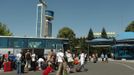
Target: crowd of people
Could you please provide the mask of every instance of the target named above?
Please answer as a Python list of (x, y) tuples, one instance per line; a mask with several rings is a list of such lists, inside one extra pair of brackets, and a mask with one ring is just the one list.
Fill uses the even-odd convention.
[[(35, 51), (31, 51), (27, 50), (27, 52), (25, 52), (21, 51), (21, 52), (16, 54), (15, 57), (11, 57), (9, 52), (8, 56), (3, 55), (1, 59), (0, 57), (0, 69), (4, 68), (4, 63), (7, 62), (11, 62), (11, 70), (16, 70), (18, 75), (20, 75), (22, 73), (29, 72), (27, 71), (32, 71), (43, 70), (43, 75), (47, 75), (51, 72), (52, 72), (56, 71), (56, 75), (68, 75), (66, 74), (71, 73), (83, 71), (87, 71), (89, 69), (86, 69), (84, 65), (86, 64), (88, 58), (90, 62), (91, 58), (95, 64), (98, 60), (98, 55), (97, 53), (93, 53), (91, 56), (87, 55), (87, 53), (83, 51), (82, 50), (79, 54), (75, 53), (72, 53), (71, 50), (68, 50), (64, 52), (61, 48), (58, 52), (54, 52), (53, 50), (49, 51), (47, 57), (46, 55), (39, 57), (38, 56), (38, 55), (33, 52)], [(107, 61), (107, 57), (108, 58), (106, 54), (101, 54), (102, 61)]]
[(100, 56), (101, 60), (99, 61), (106, 62), (107, 64), (108, 60), (108, 54), (104, 53), (106, 54), (102, 53), (100, 54), (102, 55), (98, 56), (98, 53), (91, 53), (93, 54), (89, 55), (89, 61), (94, 62), (92, 63), (97, 63), (97, 62), (99, 59)]

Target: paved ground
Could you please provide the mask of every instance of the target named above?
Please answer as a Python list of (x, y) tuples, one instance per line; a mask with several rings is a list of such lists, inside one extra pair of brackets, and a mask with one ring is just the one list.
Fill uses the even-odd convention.
[[(133, 64), (131, 63), (132, 64), (128, 63), (127, 64), (125, 63), (119, 62), (115, 62), (103, 63), (99, 62), (95, 64), (93, 63), (89, 63), (87, 67), (88, 68), (88, 72), (76, 73), (74, 74), (77, 75), (82, 75), (80, 74), (85, 75), (134, 75), (134, 67), (130, 67), (134, 65), (134, 62)], [(127, 65), (128, 64), (130, 65)]]
[[(130, 62), (125, 62), (114, 61), (107, 63), (97, 62), (99, 63), (94, 63), (90, 62), (86, 64), (86, 68), (88, 68), (88, 71), (86, 72), (82, 72), (72, 73), (69, 75), (134, 75), (134, 63)], [(42, 75), (42, 72), (40, 71), (34, 72), (32, 71), (23, 75)], [(8, 72), (6, 73), (0, 72), (0, 75), (16, 75), (16, 72), (14, 71), (12, 72)], [(51, 73), (50, 75), (55, 75), (55, 73)]]

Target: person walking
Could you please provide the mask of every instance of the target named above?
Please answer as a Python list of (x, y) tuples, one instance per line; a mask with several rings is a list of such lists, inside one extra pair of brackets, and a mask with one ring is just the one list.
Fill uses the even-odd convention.
[(24, 73), (25, 61), (25, 54), (22, 50), (21, 62), (21, 73)]
[(2, 67), (2, 58), (0, 56), (0, 71)]
[(101, 57), (103, 63), (104, 61), (104, 54), (102, 52)]
[(108, 57), (106, 53), (105, 56), (105, 62), (108, 63)]
[(26, 63), (25, 68), (26, 68), (30, 69), (31, 67), (31, 54), (29, 50), (28, 49), (25, 55)]
[(52, 48), (48, 55), (47, 63), (50, 62), (53, 69), (56, 70), (56, 55), (54, 51), (53, 50)]
[(16, 60), (16, 65), (17, 67), (16, 66), (17, 72), (18, 73), (16, 74), (21, 75), (21, 59), (22, 55), (21, 52), (17, 54), (16, 56), (17, 62)]
[(35, 53), (33, 51), (31, 57), (32, 61), (31, 66), (33, 71), (36, 71), (36, 58), (37, 58)]
[(97, 62), (95, 53), (92, 54), (93, 59), (93, 63), (96, 63)]
[(37, 61), (39, 69), (40, 70), (42, 70), (42, 64), (45, 62), (43, 58), (39, 58)]
[(74, 61), (70, 50), (68, 50), (66, 54), (68, 64), (69, 68), (72, 68), (73, 66), (73, 61)]
[(85, 65), (85, 56), (86, 58), (84, 51), (82, 51), (80, 55), (80, 70), (79, 68), (80, 72), (83, 68), (85, 72), (86, 69), (87, 70), (84, 65)]
[(64, 52), (63, 54), (62, 50), (61, 48), (57, 54), (57, 60), (58, 64), (62, 63), (64, 58)]

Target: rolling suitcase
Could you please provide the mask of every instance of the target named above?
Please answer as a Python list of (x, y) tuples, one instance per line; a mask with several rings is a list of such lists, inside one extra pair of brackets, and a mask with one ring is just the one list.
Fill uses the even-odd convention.
[(30, 70), (26, 67), (24, 69), (25, 74), (26, 73)]

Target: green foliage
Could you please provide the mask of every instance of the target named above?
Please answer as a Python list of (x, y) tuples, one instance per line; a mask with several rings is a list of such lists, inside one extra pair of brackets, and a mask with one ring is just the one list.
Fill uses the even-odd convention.
[(94, 35), (92, 29), (90, 28), (87, 38), (89, 40), (90, 40), (94, 39)]
[(80, 49), (83, 50), (87, 50), (88, 48), (86, 41), (86, 38), (82, 38), (82, 36), (79, 41)]
[(72, 39), (70, 38), (75, 38), (75, 34), (72, 29), (71, 29), (67, 27), (62, 27), (64, 28), (60, 29), (58, 34), (57, 37), (63, 38), (67, 38)]
[(128, 31), (134, 32), (134, 21), (133, 21), (126, 27), (125, 32), (130, 32)]
[(101, 33), (101, 37), (103, 38), (107, 38), (105, 39), (109, 38), (107, 36), (107, 32), (106, 34), (105, 28), (103, 28)]
[(12, 34), (8, 28), (7, 28), (5, 24), (2, 24), (0, 21), (0, 35), (5, 36), (11, 36)]
[(57, 36), (59, 38), (68, 38), (69, 40), (70, 49), (73, 50), (75, 47), (76, 43), (74, 42), (76, 42), (75, 35), (74, 31), (71, 29), (67, 27), (63, 27), (63, 28), (59, 30), (59, 32)]

